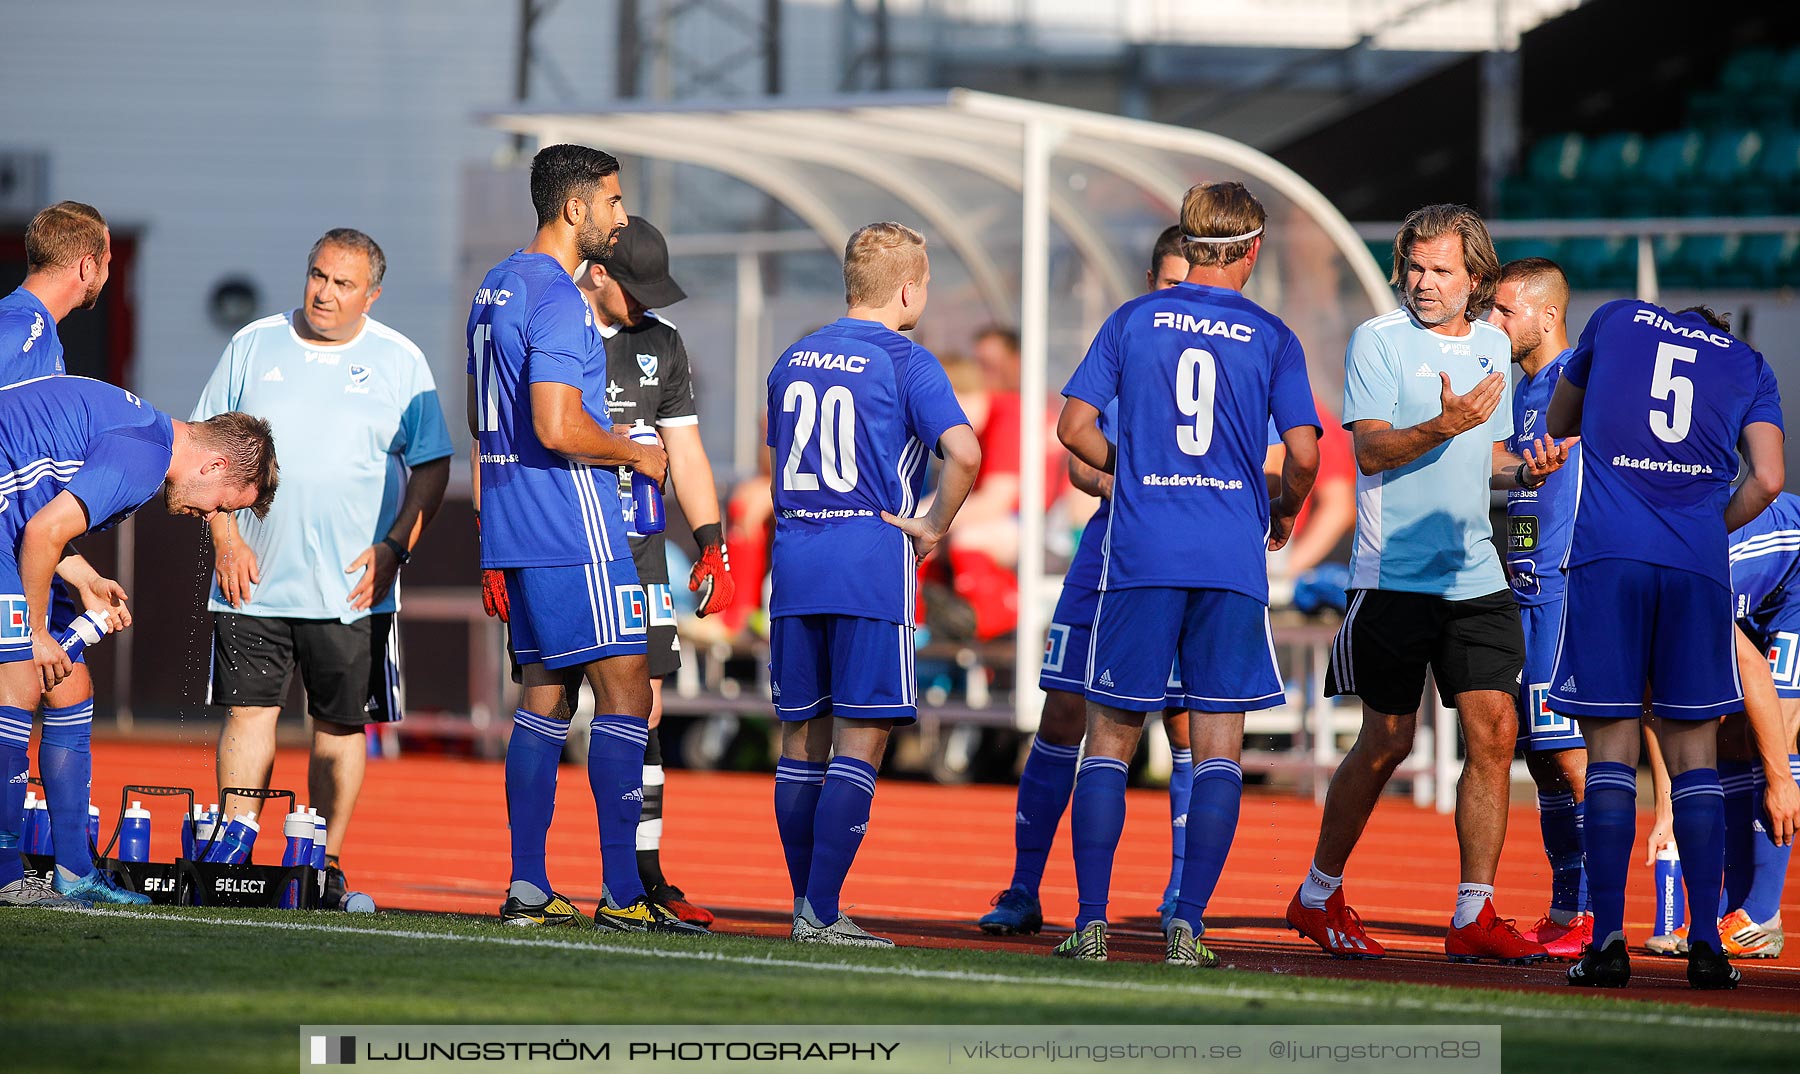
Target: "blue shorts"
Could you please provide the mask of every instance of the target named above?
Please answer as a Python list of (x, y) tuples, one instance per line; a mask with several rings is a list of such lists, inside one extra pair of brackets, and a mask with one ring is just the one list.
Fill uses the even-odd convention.
[(772, 618), (769, 635), (772, 696), (778, 717), (784, 721), (803, 721), (825, 716), (855, 719), (890, 719), (902, 725), (917, 720), (917, 680), (914, 664), (914, 629), (901, 623), (843, 615), (813, 614)]
[(1622, 559), (1605, 559), (1571, 568), (1548, 702), (1554, 711), (1574, 717), (1638, 719), (1647, 683), (1651, 686), (1652, 711), (1660, 718), (1689, 721), (1715, 719), (1743, 710), (1743, 697), (1737, 669), (1733, 596), (1729, 588), (1697, 573)]
[(1518, 747), (1528, 752), (1585, 749), (1585, 742), (1574, 720), (1551, 710), (1547, 703), (1557, 643), (1560, 633), (1564, 601), (1558, 600), (1550, 603), (1520, 606), (1525, 644), (1524, 670), (1516, 699), (1519, 719)]
[(510, 608), (511, 639), (515, 660), (521, 665), (540, 663), (551, 670), (572, 667), (611, 657), (646, 654), (649, 606), (630, 557), (595, 564), (509, 568), (504, 571)]
[[(1177, 707), (1199, 712), (1241, 712), (1277, 707), (1285, 700), (1265, 604), (1243, 594), (1217, 589), (1135, 588), (1102, 592), (1092, 637), (1086, 693), (1089, 699), (1114, 708), (1148, 712)], [(1171, 667), (1177, 668), (1183, 685), (1179, 705), (1170, 704)]]
[(1775, 608), (1761, 611), (1756, 615), (1738, 622), (1748, 637), (1765, 653), (1769, 661), (1771, 674), (1778, 696), (1785, 698), (1800, 698), (1800, 599), (1788, 600), (1784, 599)]
[[(28, 604), (15, 560), (10, 554), (0, 554), (0, 663), (30, 661), (33, 656), (29, 623)], [(81, 613), (66, 583), (57, 577), (51, 581), (48, 629), (53, 637), (60, 637)], [(85, 653), (74, 657), (74, 663), (85, 663)]]
[[(1075, 603), (1068, 600), (1069, 588), (1065, 585), (1063, 598), (1056, 607), (1057, 616), (1048, 627), (1045, 650), (1039, 678), (1039, 690), (1085, 694), (1092, 633), (1091, 621), (1078, 623), (1063, 620), (1066, 605), (1095, 607), (1098, 594), (1092, 590), (1084, 600)], [(1165, 688), (1165, 708), (1179, 710), (1184, 706), (1184, 694), (1178, 666), (1172, 666)]]

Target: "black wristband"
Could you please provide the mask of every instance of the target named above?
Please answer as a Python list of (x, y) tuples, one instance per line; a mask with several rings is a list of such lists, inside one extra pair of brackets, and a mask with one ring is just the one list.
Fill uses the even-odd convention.
[(698, 546), (703, 550), (709, 547), (722, 546), (724, 542), (724, 535), (722, 523), (712, 523), (696, 527), (693, 531), (694, 538)]
[(410, 560), (411, 554), (401, 543), (390, 536), (384, 536), (381, 543), (386, 544), (395, 555), (400, 565), (405, 566)]

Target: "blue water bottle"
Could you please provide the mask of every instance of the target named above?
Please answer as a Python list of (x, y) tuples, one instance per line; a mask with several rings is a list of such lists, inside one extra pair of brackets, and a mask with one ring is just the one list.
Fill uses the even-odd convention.
[[(666, 525), (661, 488), (655, 480), (632, 469), (629, 476), (631, 492), (628, 531), (631, 536), (646, 536), (663, 532)], [(657, 433), (640, 419), (631, 426), (629, 436), (633, 441), (641, 444), (656, 445), (660, 443)]]
[(43, 854), (48, 852), (46, 848), (49, 838), (47, 812), (43, 809), (44, 803), (33, 791), (28, 791), (24, 806), (20, 845), (25, 854)]
[(315, 826), (314, 842), (312, 852), (311, 864), (315, 869), (323, 871), (326, 867), (327, 823), (325, 819), (318, 814), (316, 807), (308, 809), (309, 814), (313, 819)]
[(181, 857), (188, 860), (195, 860), (196, 850), (196, 829), (203, 814), (201, 807), (194, 805), (190, 813), (183, 814), (180, 834), (181, 848)]
[(149, 861), (150, 837), (150, 813), (142, 807), (141, 801), (134, 800), (124, 814), (119, 831), (118, 852), (120, 861), (144, 863)]
[(88, 808), (87, 827), (87, 837), (90, 850), (96, 855), (99, 848), (99, 838), (101, 817), (99, 807), (91, 803)]
[(1678, 850), (1675, 843), (1671, 842), (1657, 853), (1655, 865), (1656, 913), (1653, 935), (1657, 937), (1670, 937), (1685, 923), (1685, 893)]
[(249, 862), (253, 846), (259, 830), (257, 822), (248, 814), (240, 813), (229, 822), (222, 837), (215, 841), (206, 861), (227, 864), (244, 864)]
[(194, 844), (191, 860), (211, 860), (210, 853), (217, 841), (216, 837), (223, 834), (219, 830), (218, 820), (219, 816), (217, 804), (211, 804), (205, 810), (197, 812), (194, 828)]
[[(316, 825), (312, 816), (302, 807), (297, 806), (285, 819), (283, 829), (286, 842), (282, 863), (285, 868), (310, 864)], [(300, 881), (294, 879), (285, 886), (279, 904), (280, 908), (296, 908), (300, 902)]]
[(80, 655), (86, 647), (101, 640), (110, 630), (109, 620), (105, 612), (98, 611), (89, 611), (76, 618), (67, 630), (58, 638), (58, 642), (71, 659)]

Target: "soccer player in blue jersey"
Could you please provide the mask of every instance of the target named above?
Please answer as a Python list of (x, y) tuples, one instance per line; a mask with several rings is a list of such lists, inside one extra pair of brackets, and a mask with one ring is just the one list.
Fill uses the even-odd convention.
[[(1564, 579), (1562, 564), (1568, 545), (1579, 478), (1579, 444), (1570, 446), (1568, 463), (1539, 487), (1507, 490), (1506, 572), (1523, 621), (1526, 653), (1523, 677), (1518, 688), (1519, 744), (1536, 787), (1543, 843), (1552, 871), (1552, 902), (1542, 918), (1521, 936), (1543, 945), (1550, 957), (1576, 959), (1592, 939), (1581, 840), (1581, 818), (1586, 750), (1574, 722), (1544, 705), (1561, 620)], [(1513, 436), (1507, 441), (1507, 450), (1522, 456), (1543, 433), (1545, 412), (1570, 352), (1565, 323), (1569, 291), (1567, 276), (1554, 261), (1536, 256), (1504, 265), (1489, 320), (1509, 335), (1513, 363), (1520, 370), (1512, 399)]]
[(648, 610), (625, 537), (614, 468), (627, 465), (661, 482), (667, 466), (663, 450), (614, 433), (606, 419), (606, 355), (594, 318), (570, 275), (581, 262), (608, 258), (618, 230), (627, 224), (615, 157), (588, 147), (563, 144), (541, 149), (532, 162), (530, 187), (539, 227), (531, 243), (489, 271), (474, 297), (468, 322), (469, 424), (477, 442), (482, 568), (504, 571), (512, 644), (524, 686), (505, 763), (513, 871), (501, 920), (518, 925), (574, 925), (582, 918), (550, 885), (545, 866), (545, 841), (554, 806), (558, 762), (568, 733), (570, 698), (585, 678), (596, 697), (587, 775), (597, 804), (604, 886), (593, 924), (609, 930), (703, 933), (649, 900), (639, 878), (635, 853), (651, 698), (646, 657)]
[[(1673, 833), (1682, 853), (1690, 919), (1688, 979), (1695, 989), (1735, 988), (1740, 976), (1721, 953), (1716, 918), (1724, 864), (1724, 803), (1716, 759), (1719, 718), (1741, 710), (1727, 534), (1748, 524), (1772, 502), (1784, 484), (1783, 429), (1776, 379), (1760, 354), (1731, 335), (1722, 320), (1704, 308), (1672, 313), (1648, 302), (1620, 300), (1604, 304), (1590, 319), (1552, 399), (1549, 432), (1583, 438), (1584, 466), (1570, 548), (1563, 628), (1548, 702), (1554, 711), (1579, 718), (1588, 749), (1585, 843), (1596, 940), (1567, 974), (1571, 985), (1622, 988), (1630, 978), (1623, 928), (1624, 889), (1635, 832), (1640, 719), (1647, 688), (1672, 786)], [(1749, 470), (1743, 485), (1731, 491), (1741, 452)], [(1578, 645), (1583, 636), (1607, 638), (1606, 645)]]
[(0, 905), (40, 905), (58, 901), (50, 886), (24, 876), (19, 846), (31, 714), (41, 696), (69, 678), (74, 666), (48, 628), (51, 578), (69, 543), (84, 533), (111, 528), (161, 492), (171, 513), (207, 518), (225, 509), (265, 513), (274, 497), (278, 472), (268, 423), (234, 412), (198, 424), (174, 421), (125, 390), (83, 377), (48, 377), (0, 388), (0, 776), (6, 793), (0, 799)]
[[(892, 941), (869, 934), (842, 912), (839, 901), (846, 875), (868, 828), (878, 769), (892, 728), (916, 720), (917, 684), (913, 661), (916, 566), (942, 541), (974, 482), (981, 461), (978, 442), (936, 357), (899, 333), (915, 328), (926, 306), (930, 273), (925, 238), (902, 223), (867, 224), (850, 236), (845, 253), (846, 315), (782, 350), (768, 378), (767, 441), (773, 452), (772, 496), (776, 523), (771, 558), (770, 635), (771, 690), (782, 733), (775, 785), (775, 814), (796, 902), (791, 936), (795, 941), (853, 946), (890, 946)], [(930, 509), (919, 515), (928, 453), (945, 459)]]
[[(1049, 625), (1039, 685), (1045, 696), (1041, 719), (1021, 773), (1016, 805), (1014, 872), (1009, 886), (994, 897), (992, 910), (976, 922), (983, 931), (997, 935), (1036, 934), (1044, 924), (1038, 890), (1057, 831), (1073, 790), (1079, 750), (1086, 726), (1084, 691), (1087, 678), (1087, 659), (1110, 513), (1105, 502), (1111, 497), (1112, 477), (1070, 456), (1069, 474), (1072, 485), (1103, 501), (1083, 531)], [(1186, 846), (1186, 825), (1193, 780), (1192, 754), (1179, 690), (1168, 699), (1175, 707), (1163, 713), (1173, 761), (1169, 785), (1173, 846), (1171, 872), (1159, 910), (1165, 931), (1173, 915)], [(1163, 290), (1184, 281), (1189, 270), (1181, 227), (1169, 226), (1157, 237), (1146, 274), (1146, 291)], [(1115, 441), (1116, 405), (1103, 412), (1101, 426), (1110, 441)]]
[(1366, 931), (1342, 892), (1343, 871), (1390, 776), (1411, 750), (1427, 669), (1433, 670), (1442, 702), (1457, 708), (1468, 753), (1457, 795), (1456, 824), (1461, 855), (1460, 880), (1444, 951), (1453, 960), (1527, 961), (1547, 957), (1542, 945), (1524, 939), (1492, 907), (1493, 886), (1505, 833), (1511, 759), (1517, 736), (1516, 698), (1525, 657), (1519, 612), (1492, 542), (1489, 489), (1537, 488), (1567, 460), (1566, 446), (1539, 440), (1523, 458), (1507, 448), (1515, 433), (1504, 364), (1511, 347), (1504, 333), (1483, 319), (1497, 289), (1500, 265), (1483, 220), (1464, 205), (1430, 205), (1409, 214), (1395, 238), (1391, 282), (1402, 287), (1404, 307), (1361, 324), (1347, 346), (1344, 423), (1352, 433), (1358, 466), (1358, 518), (1351, 568), (1351, 599), (1328, 666), (1327, 694), (1360, 696), (1364, 713), (1359, 737), (1332, 777), (1311, 870), (1288, 907), (1286, 921), (1334, 957), (1379, 958), (1386, 951)]
[[(1186, 828), (1187, 847), (1175, 912), (1166, 934), (1168, 964), (1217, 966), (1217, 957), (1198, 940), (1205, 930), (1203, 915), (1236, 833), (1242, 783), (1240, 764), (1245, 711), (1275, 707), (1285, 699), (1268, 623), (1267, 551), (1283, 547), (1316, 473), (1318, 424), (1300, 342), (1282, 322), (1241, 295), (1262, 248), (1266, 212), (1242, 183), (1199, 183), (1184, 196), (1181, 219), (1190, 271), (1182, 284), (1129, 301), (1107, 319), (1067, 386), (1057, 435), (1076, 457), (1115, 478), (1084, 692), (1088, 698), (1087, 754), (1078, 769), (1072, 804), (1072, 838), (1080, 902), (1075, 931), (1056, 948), (1057, 956), (1094, 961), (1107, 959), (1106, 915), (1114, 853), (1123, 828), (1127, 767), (1140, 739), (1145, 713), (1163, 710), (1170, 667), (1178, 664), (1196, 760)], [(1281, 494), (1271, 503), (1262, 472), (1271, 418), (1286, 445)], [(1118, 400), (1117, 444), (1110, 443), (1098, 425), (1100, 413)]]
[[(37, 213), (25, 233), (27, 276), (19, 288), (0, 300), (0, 386), (67, 372), (57, 326), (72, 310), (93, 308), (110, 274), (110, 235), (102, 215), (90, 205), (65, 200)], [(144, 896), (119, 888), (108, 873), (95, 869), (86, 832), (90, 799), (93, 684), (84, 657), (77, 657), (72, 674), (43, 698), (43, 730), (39, 744), (39, 766), (53, 827), (56, 867), (53, 883), (59, 891), (92, 901), (134, 904), (148, 901)], [(104, 578), (82, 557), (72, 553), (57, 566), (60, 584), (53, 586), (49, 630), (59, 637), (82, 611), (103, 610), (115, 631), (130, 625), (130, 614), (117, 581)]]

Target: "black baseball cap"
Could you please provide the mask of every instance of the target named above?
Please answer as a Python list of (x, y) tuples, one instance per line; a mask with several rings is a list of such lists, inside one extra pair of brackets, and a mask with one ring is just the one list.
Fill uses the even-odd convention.
[(663, 308), (683, 300), (687, 295), (670, 276), (668, 247), (665, 238), (656, 227), (641, 217), (630, 216), (626, 227), (618, 233), (611, 257), (602, 263), (607, 272), (640, 304), (651, 309)]

